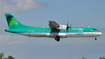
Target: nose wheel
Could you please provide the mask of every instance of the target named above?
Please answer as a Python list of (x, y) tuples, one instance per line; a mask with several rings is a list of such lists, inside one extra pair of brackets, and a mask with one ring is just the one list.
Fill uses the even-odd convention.
[(96, 36), (95, 39), (96, 40), (97, 40)]
[(58, 43), (60, 40), (60, 36), (56, 36), (55, 39)]

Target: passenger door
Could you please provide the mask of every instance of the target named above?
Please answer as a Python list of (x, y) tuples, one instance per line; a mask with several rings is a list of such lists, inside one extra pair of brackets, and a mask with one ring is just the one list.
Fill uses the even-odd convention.
[(30, 38), (31, 34), (31, 30), (28, 30), (28, 35)]

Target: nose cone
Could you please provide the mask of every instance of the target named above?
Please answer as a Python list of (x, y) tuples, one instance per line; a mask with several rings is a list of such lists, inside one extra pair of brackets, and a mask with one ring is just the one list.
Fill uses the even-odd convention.
[(103, 34), (101, 33), (100, 31), (98, 34), (99, 36)]

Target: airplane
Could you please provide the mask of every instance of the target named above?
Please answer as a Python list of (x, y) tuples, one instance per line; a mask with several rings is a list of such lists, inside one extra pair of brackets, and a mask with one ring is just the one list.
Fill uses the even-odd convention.
[(13, 14), (9, 13), (5, 13), (5, 15), (8, 25), (9, 29), (5, 29), (6, 32), (8, 32), (22, 35), (32, 37), (46, 37), (53, 38), (57, 41), (59, 42), (60, 40), (60, 38), (75, 37), (95, 37), (95, 40), (97, 40), (96, 36), (97, 37), (101, 35), (102, 35), (102, 33), (96, 29), (91, 27), (74, 27), (68, 26), (68, 22), (67, 25), (60, 25), (58, 24), (54, 21), (49, 21), (49, 28), (46, 28), (42, 27), (42, 28), (27, 26), (22, 24), (18, 21), (16, 20)]

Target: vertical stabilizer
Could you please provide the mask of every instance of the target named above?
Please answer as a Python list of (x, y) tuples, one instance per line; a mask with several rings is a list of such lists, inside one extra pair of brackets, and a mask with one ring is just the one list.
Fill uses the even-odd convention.
[(9, 13), (5, 13), (6, 19), (10, 30), (11, 29), (22, 28), (26, 28), (30, 26), (26, 26), (17, 21), (13, 15), (14, 14)]

